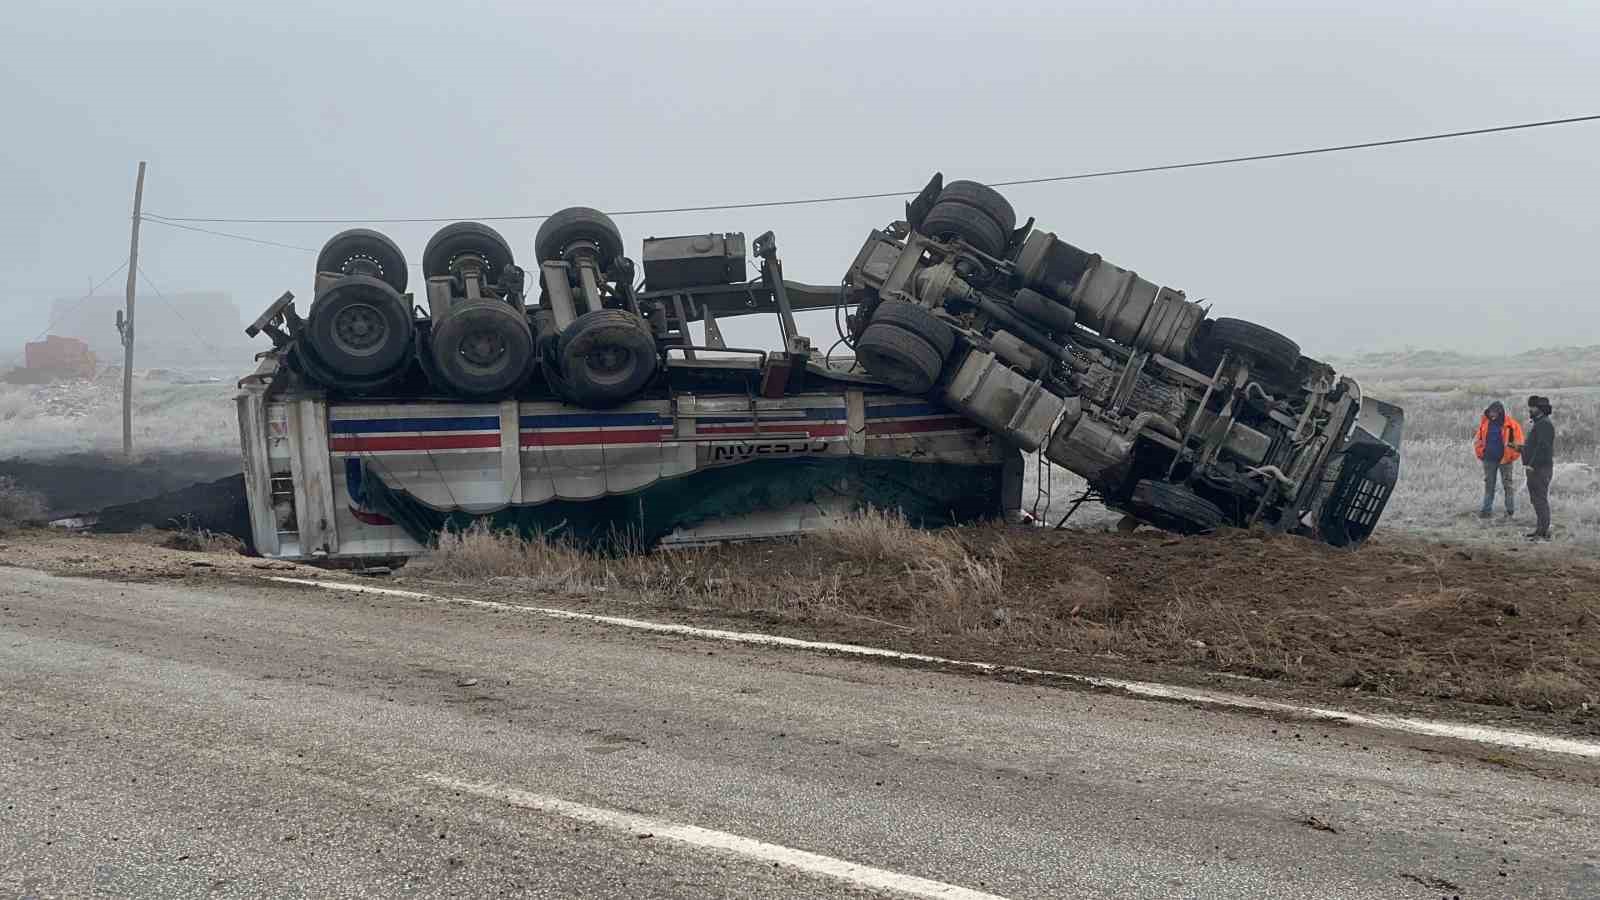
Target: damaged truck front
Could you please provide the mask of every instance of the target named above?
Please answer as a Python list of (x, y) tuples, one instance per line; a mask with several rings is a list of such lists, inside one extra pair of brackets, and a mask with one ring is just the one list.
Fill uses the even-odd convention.
[[(480, 520), (526, 532), (649, 545), (797, 533), (864, 506), (898, 508), (919, 525), (1021, 515), (1023, 451), (1082, 475), (1092, 498), (1158, 527), (1190, 532), (1253, 524), (1351, 545), (1371, 534), (1396, 479), (1402, 416), (1274, 332), (1241, 320), (1208, 317), (1200, 306), (1026, 224), (1019, 228), (1008, 202), (987, 187), (935, 177), (899, 220), (871, 233), (839, 285), (819, 286), (785, 280), (772, 233), (756, 238), (759, 276), (747, 280), (743, 234), (696, 235), (645, 240), (641, 283), (613, 222), (581, 206), (550, 216), (533, 242), (539, 270), (525, 274), (502, 236), (482, 223), (455, 223), (437, 233), (423, 252), (426, 306), (413, 302), (404, 254), (384, 236), (361, 228), (336, 235), (319, 254), (313, 302), (303, 319), (287, 293), (247, 330), (274, 340), (257, 373), (241, 382), (239, 413), (255, 548), (282, 558), (405, 556), (422, 550), (443, 530)], [(854, 361), (833, 364), (800, 333), (794, 313), (830, 310)], [(754, 314), (776, 318), (781, 349), (730, 347), (722, 328)]]

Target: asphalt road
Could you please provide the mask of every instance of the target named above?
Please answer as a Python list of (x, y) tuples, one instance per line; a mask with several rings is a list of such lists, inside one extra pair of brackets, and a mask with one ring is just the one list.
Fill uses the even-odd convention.
[(0, 896), (297, 896), (800, 897), (877, 896), (890, 889), (931, 896), (1078, 897), (1600, 897), (1600, 793), (1573, 763), (1476, 747), (769, 649), (663, 636), (496, 611), (276, 585), (183, 586), (74, 580), (0, 568)]

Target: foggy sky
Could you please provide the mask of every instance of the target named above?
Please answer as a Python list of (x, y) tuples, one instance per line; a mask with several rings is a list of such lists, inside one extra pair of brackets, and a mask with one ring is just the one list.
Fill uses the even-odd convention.
[[(135, 163), (147, 158), (146, 211), (175, 216), (474, 216), (543, 212), (578, 203), (611, 210), (918, 188), (930, 174), (993, 181), (1314, 146), (1600, 112), (1600, 8), (1592, 4), (1184, 4), (752, 3), (254, 3), (72, 4), (10, 0), (0, 31), (0, 210), (0, 358), (44, 326), (50, 298), (79, 295), (124, 259)], [(1600, 283), (1595, 256), (1600, 123), (1319, 157), (1007, 189), (1018, 212), (1076, 244), (1215, 305), (1214, 313), (1257, 319), (1328, 355), (1413, 346), (1485, 352), (1600, 341)], [(836, 284), (868, 230), (900, 215), (898, 199), (803, 207), (619, 219), (632, 256), (646, 235), (775, 230), (790, 278)], [(145, 225), (141, 265), (162, 291), (226, 289), (249, 318), (286, 288), (309, 301), (312, 254)], [(342, 225), (213, 225), (217, 229), (315, 248)], [(434, 225), (382, 225), (416, 262)], [(534, 222), (497, 223), (529, 266)], [(831, 340), (831, 320), (809, 326)]]

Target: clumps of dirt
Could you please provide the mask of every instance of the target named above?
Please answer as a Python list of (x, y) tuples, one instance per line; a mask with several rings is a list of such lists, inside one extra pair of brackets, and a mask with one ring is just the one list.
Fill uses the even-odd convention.
[(237, 543), (224, 536), (206, 536), (191, 532), (168, 532), (146, 529), (135, 533), (116, 535), (89, 535), (64, 533), (57, 530), (26, 530), (0, 535), (0, 565), (34, 569), (58, 575), (102, 578), (119, 581), (138, 581), (283, 576), (307, 578), (327, 576), (322, 570), (300, 564), (241, 556)]
[(928, 533), (894, 528), (892, 524), (855, 535), (849, 529), (799, 540), (655, 555), (642, 562), (608, 562), (611, 582), (650, 603), (670, 608), (712, 610), (767, 622), (793, 624), (846, 640), (884, 638), (901, 647), (1024, 665), (1073, 665), (1067, 656), (1115, 661), (1127, 667), (1182, 667), (1383, 696), (1462, 701), (1562, 713), (1600, 727), (1600, 565), (1556, 556), (1459, 550), (1408, 538), (1382, 538), (1350, 552), (1306, 540), (1241, 531), (1186, 538), (1142, 530), (1131, 534), (988, 528)]

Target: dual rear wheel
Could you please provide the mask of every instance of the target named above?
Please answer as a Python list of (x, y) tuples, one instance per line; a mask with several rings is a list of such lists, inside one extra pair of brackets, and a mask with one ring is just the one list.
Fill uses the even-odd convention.
[(856, 354), (866, 371), (897, 390), (911, 394), (926, 394), (938, 380), (956, 342), (955, 330), (920, 305), (900, 300), (884, 300), (878, 305), (855, 347)]
[(954, 181), (946, 184), (916, 229), (922, 233), (940, 240), (959, 238), (975, 249), (991, 257), (1003, 257), (1016, 227), (1016, 215), (1008, 201), (994, 189), (973, 181)]

